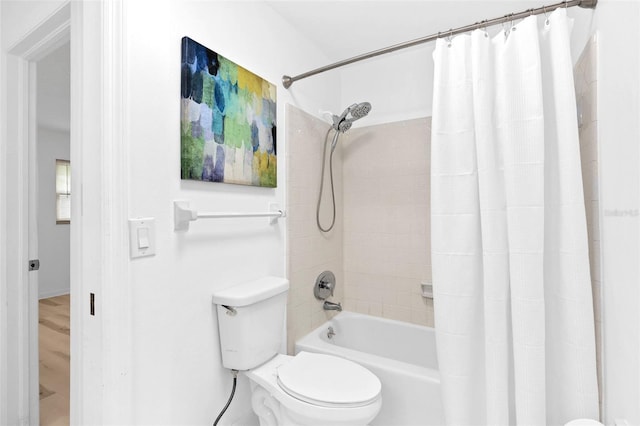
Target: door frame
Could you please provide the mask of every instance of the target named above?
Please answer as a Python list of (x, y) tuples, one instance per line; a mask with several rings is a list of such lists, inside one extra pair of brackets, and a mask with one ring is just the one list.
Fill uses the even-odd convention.
[[(0, 103), (0, 293), (0, 320), (0, 424), (37, 425), (39, 414), (39, 390), (37, 330), (37, 275), (28, 273), (30, 233), (29, 218), (33, 213), (33, 195), (28, 191), (36, 171), (29, 165), (34, 156), (35, 133), (33, 80), (35, 61), (69, 39), (71, 43), (71, 123), (70, 157), (72, 164), (71, 281), (71, 331), (70, 424), (128, 424), (132, 421), (131, 342), (131, 303), (128, 282), (127, 169), (124, 119), (125, 115), (123, 89), (124, 49), (122, 0), (67, 1), (24, 34), (19, 41), (0, 53), (0, 82), (5, 95)], [(95, 315), (90, 315), (89, 294), (95, 294)]]
[[(28, 259), (37, 258), (37, 158), (36, 75), (37, 61), (70, 40), (71, 17), (69, 4), (57, 10), (7, 50), (4, 60), (6, 66), (3, 84), (9, 90), (3, 113), (5, 133), (3, 152), (11, 152), (11, 163), (5, 163), (5, 186), (2, 192), (3, 205), (8, 207), (4, 215), (6, 230), (3, 252), (7, 274), (2, 284), (7, 304), (14, 307), (7, 315), (5, 324), (15, 332), (7, 336), (2, 349), (2, 369), (9, 381), (2, 390), (4, 397), (13, 394), (16, 403), (15, 408), (3, 404), (0, 418), (8, 423), (29, 424), (39, 424), (39, 371), (38, 340), (38, 271), (28, 271)], [(18, 248), (11, 256), (12, 247)]]

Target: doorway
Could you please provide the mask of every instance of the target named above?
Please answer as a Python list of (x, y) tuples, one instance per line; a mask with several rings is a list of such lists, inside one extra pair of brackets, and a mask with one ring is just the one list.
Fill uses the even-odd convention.
[(70, 162), (70, 42), (62, 46), (52, 51), (35, 63), (36, 71), (36, 161), (31, 166), (36, 168), (36, 194), (38, 258), (40, 263), (38, 274), (38, 316), (39, 392), (40, 426), (69, 424), (70, 386), (70, 226), (71, 219)]
[(39, 424), (38, 283), (39, 271), (30, 269), (38, 255), (37, 222), (35, 191), (32, 187), (36, 181), (35, 155), (36, 151), (35, 72), (38, 62), (51, 52), (68, 42), (71, 46), (70, 128), (73, 202), (71, 208), (70, 240), (71, 256), (70, 289), (71, 295), (70, 424), (129, 424), (132, 417), (130, 361), (131, 357), (130, 304), (128, 298), (128, 248), (127, 199), (121, 196), (127, 191), (126, 169), (121, 160), (126, 148), (123, 128), (125, 103), (121, 81), (124, 38), (122, 34), (122, 3), (115, 0), (97, 2), (60, 0), (48, 2), (0, 1), (1, 34), (0, 79), (3, 95), (0, 99), (0, 258), (0, 304), (8, 309), (0, 310), (0, 424)]
[[(46, 241), (38, 236), (39, 215), (38, 206), (47, 204), (38, 200), (39, 190), (38, 177), (48, 175), (38, 167), (38, 136), (48, 125), (50, 133), (54, 131), (69, 133), (70, 83), (50, 85), (52, 89), (67, 91), (61, 106), (59, 102), (48, 114), (38, 110), (38, 98), (46, 99), (45, 94), (38, 93), (38, 66), (47, 67), (47, 57), (66, 45), (66, 69), (63, 73), (68, 81), (70, 66), (70, 40), (77, 40), (71, 29), (72, 12), (70, 3), (1, 2), (0, 8), (3, 30), (2, 49), (1, 53), (4, 66), (0, 74), (4, 95), (0, 110), (3, 136), (0, 140), (2, 183), (0, 190), (2, 224), (0, 250), (3, 273), (0, 277), (0, 296), (9, 308), (3, 313), (0, 328), (0, 375), (3, 379), (0, 388), (0, 424), (39, 424), (39, 318), (38, 311), (40, 275), (38, 269), (39, 240)], [(69, 391), (66, 391), (66, 418), (61, 422), (69, 424)], [(65, 376), (69, 382), (70, 351), (67, 349)], [(66, 124), (50, 124), (61, 115), (66, 116)], [(22, 21), (20, 16), (37, 16), (32, 22)], [(68, 242), (65, 255), (68, 270), (70, 251)], [(71, 147), (70, 138), (66, 136), (67, 159)], [(67, 272), (66, 282), (67, 294), (72, 283)], [(48, 179), (55, 180), (55, 174)]]

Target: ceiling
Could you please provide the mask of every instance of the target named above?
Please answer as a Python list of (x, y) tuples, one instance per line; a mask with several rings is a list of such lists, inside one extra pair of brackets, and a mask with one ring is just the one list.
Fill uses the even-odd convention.
[(333, 62), (395, 44), (481, 21), (558, 2), (560, 0), (508, 0), (496, 1), (474, 0), (450, 0), (446, 1), (420, 0), (397, 0), (265, 0), (272, 8), (325, 53), (329, 61)]

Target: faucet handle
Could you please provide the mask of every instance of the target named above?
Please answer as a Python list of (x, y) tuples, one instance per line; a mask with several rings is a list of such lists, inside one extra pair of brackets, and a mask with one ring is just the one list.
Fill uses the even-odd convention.
[(331, 281), (320, 280), (319, 284), (318, 282), (318, 287), (322, 290), (326, 290), (330, 291), (330, 295), (333, 296), (333, 292), (335, 283)]
[(333, 293), (336, 283), (336, 279), (334, 274), (330, 271), (324, 271), (317, 277), (314, 288), (314, 296), (319, 300), (324, 300), (333, 295)]

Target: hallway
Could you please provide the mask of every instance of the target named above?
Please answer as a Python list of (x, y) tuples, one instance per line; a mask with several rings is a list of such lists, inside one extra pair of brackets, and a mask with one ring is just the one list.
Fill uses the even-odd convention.
[(39, 342), (40, 394), (40, 425), (69, 425), (69, 385), (70, 361), (70, 294), (44, 299), (39, 300)]

